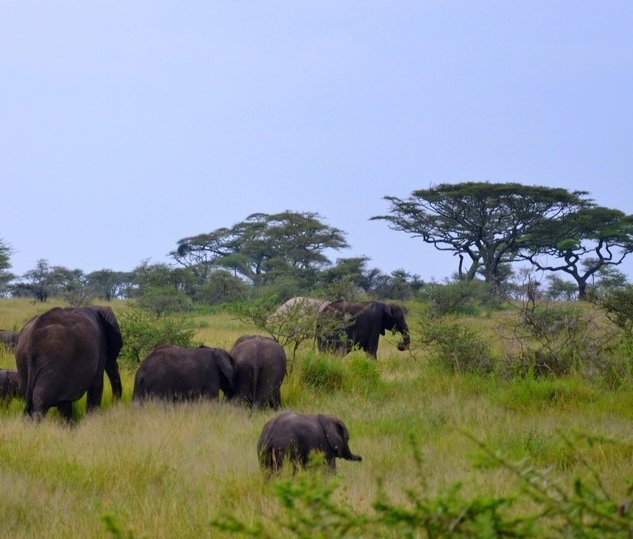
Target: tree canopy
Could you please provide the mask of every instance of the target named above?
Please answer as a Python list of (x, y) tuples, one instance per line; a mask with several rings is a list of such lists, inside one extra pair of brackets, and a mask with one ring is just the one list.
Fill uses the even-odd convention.
[(0, 294), (6, 293), (8, 283), (16, 277), (8, 270), (11, 268), (10, 257), (12, 253), (12, 249), (6, 241), (0, 238)]
[(324, 252), (329, 249), (338, 250), (349, 247), (344, 237), (344, 232), (321, 222), (321, 218), (318, 213), (286, 211), (276, 214), (255, 213), (230, 228), (220, 228), (208, 233), (180, 239), (176, 250), (169, 253), (178, 263), (186, 267), (195, 267), (197, 272), (208, 276), (209, 271), (218, 267), (228, 269), (241, 276), (249, 282), (258, 285), (269, 283), (281, 275), (285, 275), (290, 271), (309, 277), (317, 271), (332, 264)]
[(416, 190), (406, 200), (391, 196), (383, 197), (391, 203), (389, 215), (373, 216), (371, 220), (387, 220), (391, 229), (412, 234), (440, 250), (451, 251), (460, 259), (458, 271), (460, 279), (473, 280), (480, 269), (487, 283), (496, 284), (500, 279), (500, 272), (504, 265), (515, 260), (520, 249), (528, 248), (525, 238), (537, 238), (545, 225), (593, 204), (585, 192), (538, 186), (528, 186), (516, 183), (466, 182), (457, 184), (439, 184), (428, 189)]
[[(633, 217), (618, 210), (597, 206), (584, 206), (574, 212), (548, 222), (544, 227), (544, 233), (527, 239), (525, 246), (519, 254), (540, 270), (565, 272), (573, 278), (577, 285), (579, 298), (584, 300), (589, 279), (603, 268), (621, 264), (627, 254), (633, 251)], [(543, 255), (548, 255), (547, 261), (554, 257), (554, 262), (543, 262)]]

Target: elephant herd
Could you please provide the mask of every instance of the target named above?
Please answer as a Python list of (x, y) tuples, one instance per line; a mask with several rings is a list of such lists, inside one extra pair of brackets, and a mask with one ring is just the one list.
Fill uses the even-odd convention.
[[(0, 396), (6, 399), (20, 396), (25, 402), (24, 414), (40, 419), (54, 406), (68, 422), (72, 417), (72, 403), (87, 395), (87, 412), (101, 407), (105, 373), (109, 379), (114, 400), (121, 399), (122, 387), (117, 359), (123, 344), (120, 327), (112, 309), (103, 305), (77, 308), (53, 308), (31, 319), (17, 335), (9, 335), (11, 347), (15, 347), (16, 371), (0, 370)], [(259, 335), (242, 335), (228, 350), (203, 346), (188, 348), (167, 345), (156, 348), (142, 361), (135, 375), (132, 401), (139, 404), (151, 398), (175, 401), (202, 399), (218, 399), (221, 390), (225, 399), (255, 407), (280, 408), (281, 402), (280, 389), (286, 374), (286, 355), (281, 345), (274, 339)], [(349, 451), (349, 431), (341, 420), (331, 415), (283, 412), (266, 423), (256, 446), (262, 467), (275, 471), (287, 459), (295, 466), (306, 466), (311, 450), (322, 452), (331, 471), (335, 469), (335, 457), (360, 462), (360, 457)], [(401, 306), (375, 302), (349, 304), (341, 302), (322, 303), (319, 307), (321, 313), (317, 339), (318, 349), (347, 354), (355, 345), (376, 358), (379, 337), (387, 330), (401, 332), (404, 340), (397, 346), (402, 351), (409, 346), (409, 333)], [(338, 324), (327, 323), (332, 320), (344, 321)]]

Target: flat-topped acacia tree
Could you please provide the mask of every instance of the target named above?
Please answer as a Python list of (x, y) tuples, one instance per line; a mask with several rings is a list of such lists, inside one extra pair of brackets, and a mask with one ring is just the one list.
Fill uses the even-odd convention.
[(429, 188), (415, 191), (405, 200), (391, 195), (383, 197), (390, 202), (390, 214), (374, 216), (370, 220), (385, 220), (393, 230), (405, 232), (421, 239), (440, 250), (453, 252), (460, 259), (458, 271), (462, 280), (473, 280), (480, 269), (487, 283), (499, 284), (503, 265), (515, 261), (520, 250), (529, 249), (529, 239), (540, 236), (542, 229), (551, 222), (593, 204), (585, 192), (539, 186), (528, 186), (516, 183), (466, 182), (455, 184), (442, 183)]

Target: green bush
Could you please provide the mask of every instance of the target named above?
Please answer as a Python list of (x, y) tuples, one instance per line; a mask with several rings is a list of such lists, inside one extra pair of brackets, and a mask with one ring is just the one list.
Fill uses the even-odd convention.
[(461, 323), (426, 316), (418, 325), (418, 337), (423, 347), (431, 350), (430, 362), (446, 370), (458, 373), (467, 373), (488, 374), (495, 370), (496, 362), (492, 354), (489, 343), (475, 331)]
[[(576, 478), (569, 487), (550, 480), (549, 472), (534, 468), (525, 461), (513, 462), (475, 441), (480, 451), (478, 466), (499, 468), (513, 477), (516, 485), (511, 494), (464, 496), (462, 483), (453, 483), (438, 492), (430, 492), (426, 484), (421, 455), (413, 448), (417, 469), (417, 486), (405, 490), (404, 502), (393, 501), (382, 489), (380, 482), (371, 510), (361, 512), (348, 506), (338, 492), (341, 480), (329, 478), (312, 470), (301, 472), (292, 478), (278, 480), (271, 485), (271, 490), (281, 507), (270, 519), (249, 524), (226, 512), (218, 515), (211, 522), (212, 527), (227, 534), (263, 539), (282, 538), (314, 539), (351, 538), (493, 538), (521, 537), (525, 539), (549, 537), (595, 539), (602, 538), (630, 538), (633, 534), (633, 520), (630, 513), (631, 488), (617, 496), (606, 490), (598, 473), (585, 462), (578, 450), (578, 445), (622, 445), (630, 452), (630, 444), (599, 438), (579, 435), (575, 440), (563, 439), (563, 444), (588, 471), (586, 477)], [(533, 509), (529, 511), (514, 511), (515, 504), (529, 500)]]
[(304, 384), (316, 390), (322, 390), (328, 392), (339, 390), (343, 387), (344, 375), (343, 360), (309, 351), (304, 358), (300, 378)]
[(143, 359), (155, 348), (162, 345), (170, 344), (183, 347), (190, 347), (194, 345), (193, 340), (196, 330), (191, 321), (180, 315), (169, 315), (165, 314), (158, 316), (154, 313), (139, 306), (132, 306), (128, 311), (121, 314), (119, 319), (123, 340), (123, 347), (119, 357), (119, 361), (133, 365), (137, 364)]
[(442, 316), (450, 314), (461, 314), (472, 315), (477, 314), (482, 306), (499, 307), (500, 299), (495, 295), (493, 287), (482, 281), (474, 280), (472, 281), (459, 281), (445, 284), (433, 283), (426, 284), (420, 288), (418, 298), (432, 306), (434, 314)]
[(351, 391), (364, 391), (380, 387), (381, 378), (381, 374), (378, 362), (368, 356), (364, 351), (358, 350), (354, 350), (349, 353), (345, 359), (345, 372), (350, 374), (345, 377), (344, 384), (345, 389)]
[(516, 317), (509, 319), (499, 333), (505, 337), (506, 349), (505, 368), (512, 377), (521, 377), (530, 375), (561, 377), (576, 373), (590, 379), (599, 379), (604, 377), (605, 372), (611, 368), (615, 368), (618, 362), (615, 353), (619, 340), (614, 328), (604, 327), (597, 312), (585, 304), (560, 304), (556, 302), (539, 302), (529, 301), (517, 307)]

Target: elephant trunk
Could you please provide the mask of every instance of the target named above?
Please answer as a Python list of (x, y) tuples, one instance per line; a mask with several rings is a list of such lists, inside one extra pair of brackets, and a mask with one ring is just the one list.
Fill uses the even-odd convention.
[(398, 350), (402, 351), (407, 350), (409, 349), (410, 343), (410, 334), (408, 329), (409, 328), (405, 326), (402, 330), (401, 333), (403, 337), (403, 339), (397, 346)]

